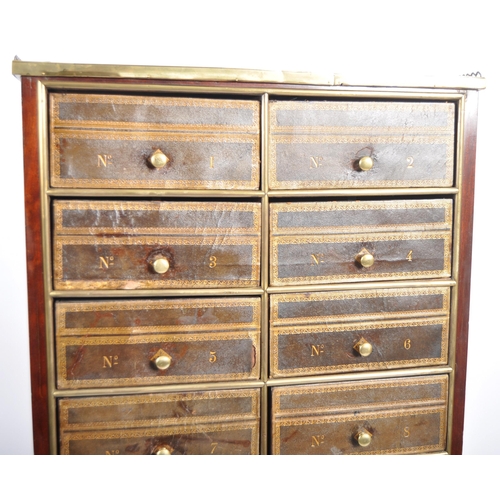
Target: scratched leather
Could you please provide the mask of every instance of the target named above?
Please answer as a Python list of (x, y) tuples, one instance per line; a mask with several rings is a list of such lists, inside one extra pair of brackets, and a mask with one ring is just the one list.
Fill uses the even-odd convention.
[[(61, 454), (154, 454), (167, 447), (171, 454), (258, 454), (259, 438), (259, 389), (226, 391), (216, 390), (207, 392), (154, 394), (89, 398), (76, 400), (62, 399), (59, 406)], [(223, 424), (230, 419), (231, 425)]]

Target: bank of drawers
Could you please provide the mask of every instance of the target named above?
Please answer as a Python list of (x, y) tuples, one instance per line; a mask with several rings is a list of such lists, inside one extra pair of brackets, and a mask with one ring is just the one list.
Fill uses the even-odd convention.
[[(258, 453), (260, 449), (260, 390), (244, 384), (258, 381), (270, 395), (264, 409), (272, 428), (268, 449), (273, 453), (417, 453), (443, 451), (446, 446), (448, 375), (320, 384), (313, 383), (274, 387), (273, 381), (306, 376), (382, 372), (398, 369), (444, 366), (448, 364), (450, 287), (418, 283), (414, 286), (390, 286), (402, 280), (437, 280), (451, 278), (453, 215), (452, 197), (413, 196), (384, 199), (374, 196), (345, 200), (323, 195), (316, 200), (313, 191), (344, 188), (448, 187), (454, 184), (455, 105), (444, 102), (341, 100), (310, 101), (270, 99), (268, 128), (262, 126), (260, 101), (256, 98), (177, 97), (57, 93), (50, 95), (50, 186), (55, 189), (94, 189), (98, 194), (76, 198), (55, 196), (51, 204), (53, 289), (68, 294), (55, 302), (56, 387), (60, 390), (132, 388), (163, 386), (168, 392), (115, 396), (61, 397), (58, 401), (60, 451), (64, 453), (209, 454)], [(150, 196), (154, 189), (177, 190), (174, 198), (158, 200)], [(71, 293), (101, 291), (104, 297), (81, 300)], [(268, 134), (268, 160), (261, 156), (262, 134)], [(351, 284), (345, 291), (325, 290), (323, 285)], [(142, 189), (144, 194), (133, 199), (120, 189)], [(173, 297), (156, 298), (154, 290), (171, 290)], [(219, 389), (221, 382), (241, 384), (236, 390)], [(179, 293), (185, 289), (204, 290), (190, 298)], [(192, 189), (205, 189), (208, 196), (189, 196)], [(186, 390), (169, 392), (171, 384), (185, 384)], [(134, 290), (150, 291), (146, 298), (133, 297)], [(228, 191), (242, 191), (238, 200), (228, 198)], [(114, 188), (112, 196), (103, 197), (98, 190)], [(130, 290), (130, 295), (114, 297), (116, 291)], [(200, 392), (197, 382), (212, 387)], [(358, 284), (378, 283), (366, 290)], [(239, 292), (225, 295), (221, 289)], [(306, 188), (307, 196), (295, 195)]]

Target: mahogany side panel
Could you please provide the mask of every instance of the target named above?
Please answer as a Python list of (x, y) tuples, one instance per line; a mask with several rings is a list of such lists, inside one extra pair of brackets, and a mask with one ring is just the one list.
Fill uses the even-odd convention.
[(469, 318), (469, 305), (472, 249), (473, 210), (475, 179), (476, 144), (477, 134), (478, 91), (468, 91), (466, 99), (465, 110), (462, 182), (461, 187), (461, 216), (459, 258), (459, 282), (456, 290), (458, 301), (456, 344), (455, 377), (453, 408), (452, 437), (451, 454), (462, 454), (464, 418), (465, 392)]
[(39, 157), (37, 79), (33, 78), (22, 78), (22, 105), (24, 140), (25, 208), (27, 254), (28, 305), (30, 340), (31, 383), (33, 416), (34, 454), (49, 454), (49, 424), (47, 382), (47, 369), (45, 301), (43, 278), (43, 263), (41, 214)]

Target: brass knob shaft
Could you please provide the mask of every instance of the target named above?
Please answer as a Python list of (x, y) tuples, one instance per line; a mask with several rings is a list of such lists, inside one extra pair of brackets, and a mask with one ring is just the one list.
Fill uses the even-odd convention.
[(365, 157), (360, 158), (358, 163), (361, 170), (366, 171), (371, 170), (374, 164), (372, 158), (368, 156), (363, 156)]
[(369, 268), (370, 267), (374, 264), (375, 260), (373, 255), (368, 251), (364, 248), (363, 248), (361, 252), (356, 255), (355, 260), (365, 268)]
[(159, 257), (154, 260), (153, 264), (153, 268), (155, 272), (159, 274), (163, 274), (167, 272), (169, 269), (169, 262), (166, 258), (162, 257)]
[(373, 349), (372, 345), (367, 341), (363, 338), (361, 340), (354, 345), (354, 348), (361, 356), (366, 357), (368, 356), (372, 353)]
[(169, 368), (171, 363), (172, 358), (168, 356), (160, 356), (155, 359), (155, 363), (156, 367), (160, 370), (165, 370)]
[(162, 168), (166, 165), (169, 160), (167, 156), (159, 149), (158, 149), (150, 156), (149, 160), (152, 166), (156, 168)]
[(355, 438), (360, 446), (365, 447), (371, 444), (372, 436), (373, 435), (366, 430), (367, 429), (362, 429), (361, 431), (356, 434)]

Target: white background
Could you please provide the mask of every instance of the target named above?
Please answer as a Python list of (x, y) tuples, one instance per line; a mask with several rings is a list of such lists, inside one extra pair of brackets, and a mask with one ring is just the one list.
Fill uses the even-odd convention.
[(312, 0), (297, 2), (250, 1), (246, 2), (207, 1), (175, 2), (166, 1), (112, 2), (90, 0), (79, 3), (48, 0), (4, 4), (0, 22), (1, 104), (0, 112), (1, 148), (0, 177), (1, 181), (0, 310), (0, 455), (32, 454), (32, 446), (26, 289), (20, 84), (11, 74), (11, 62), (16, 54), (25, 61), (278, 69), (334, 73), (365, 72), (368, 81), (372, 75), (395, 74), (452, 76), (478, 71), (488, 79), (488, 87), (480, 96), (470, 333), (464, 444), (464, 454), (500, 454), (500, 421), (499, 304), (499, 230), (500, 166), (498, 151), (499, 87), (499, 45), (496, 35), (495, 2), (479, 0), (473, 2), (395, 1), (320, 2)]

